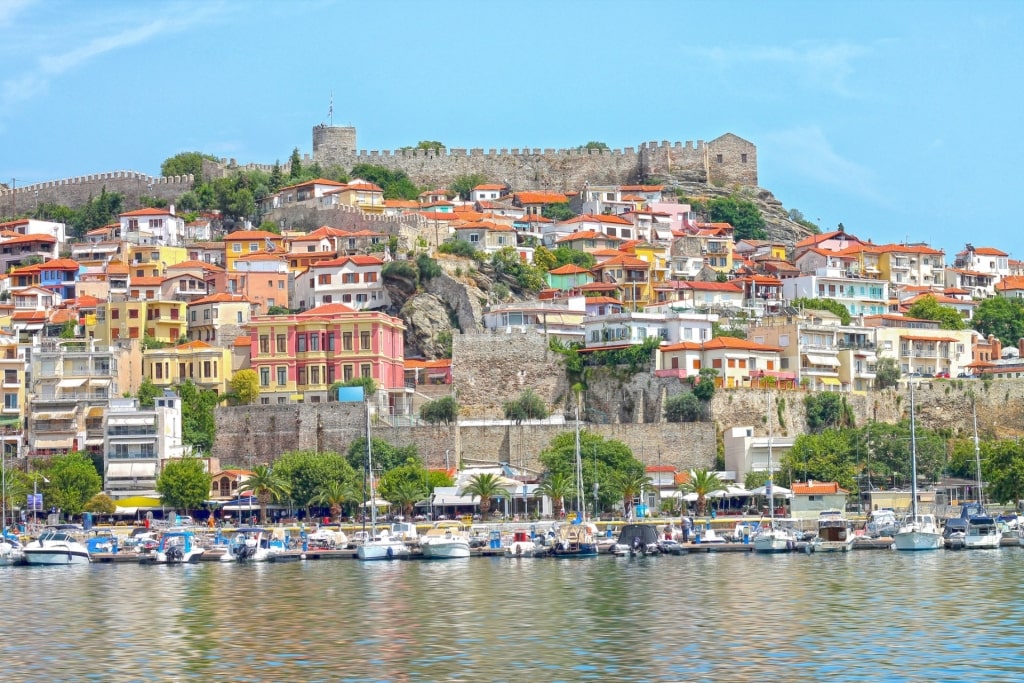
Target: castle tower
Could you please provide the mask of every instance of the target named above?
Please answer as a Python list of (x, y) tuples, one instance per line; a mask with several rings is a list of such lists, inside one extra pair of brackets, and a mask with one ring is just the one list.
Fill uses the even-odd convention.
[(356, 128), (352, 126), (329, 126), (325, 124), (319, 124), (313, 128), (313, 160), (323, 166), (338, 164), (343, 164), (343, 160), (355, 154), (357, 149), (356, 142)]

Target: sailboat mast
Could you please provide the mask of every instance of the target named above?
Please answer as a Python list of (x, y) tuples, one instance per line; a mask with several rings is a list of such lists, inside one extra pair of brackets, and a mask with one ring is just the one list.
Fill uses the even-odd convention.
[(577, 500), (581, 510), (582, 520), (586, 522), (586, 516), (585, 505), (583, 501), (582, 467), (581, 456), (580, 427), (580, 398), (578, 393), (577, 398), (575, 417), (575, 466), (576, 478)]
[(771, 409), (771, 395), (769, 391), (768, 396), (768, 408), (767, 412), (768, 424), (768, 470), (767, 491), (769, 500), (770, 520), (773, 527), (774, 525), (774, 498), (773, 475), (772, 448), (772, 441), (773, 431)]
[(911, 479), (912, 511), (912, 517), (913, 523), (917, 523), (917, 477), (916, 454), (916, 426), (915, 417), (914, 384), (912, 378), (909, 382), (910, 388), (910, 407), (911, 417), (910, 421), (911, 431), (911, 453), (912, 475)]
[[(365, 402), (366, 418), (366, 442), (367, 464), (369, 487), (369, 499), (371, 515), (371, 534), (375, 534), (376, 520), (376, 507), (374, 481), (372, 461), (372, 445), (370, 427), (370, 417), (369, 400)], [(365, 512), (363, 516), (365, 522)]]
[(982, 477), (980, 467), (980, 449), (978, 433), (976, 407), (976, 402), (972, 396), (973, 433), (974, 450), (976, 461), (976, 470), (978, 498), (978, 505), (984, 506)]

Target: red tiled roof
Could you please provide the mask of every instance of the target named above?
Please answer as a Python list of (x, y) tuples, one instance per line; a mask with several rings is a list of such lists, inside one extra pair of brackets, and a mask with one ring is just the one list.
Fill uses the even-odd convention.
[(505, 189), (505, 185), (493, 184), (480, 184), (471, 189), (475, 190), (474, 191), (478, 190), (485, 191), (491, 191), (495, 190), (500, 191)]
[(356, 313), (355, 309), (340, 303), (331, 303), (322, 305), (299, 314), (297, 315), (304, 316), (335, 315), (343, 313)]
[(158, 286), (162, 284), (166, 278), (162, 277), (131, 277), (130, 282), (131, 286)]
[(988, 256), (1008, 256), (1008, 254), (996, 248), (986, 247), (978, 247), (974, 249), (974, 253), (979, 255)]
[(29, 234), (25, 235), (17, 235), (3, 240), (0, 243), (7, 245), (13, 244), (37, 242), (52, 244), (56, 243), (57, 240), (55, 236), (40, 234)]
[(584, 214), (561, 222), (564, 225), (588, 222), (593, 222), (632, 226), (631, 222), (618, 216), (610, 215), (600, 215)]
[(281, 235), (267, 231), (261, 230), (243, 230), (233, 232), (225, 235), (224, 240), (264, 240), (268, 239), (273, 240), (279, 240), (283, 239)]
[(166, 266), (166, 270), (199, 269), (208, 270), (214, 272), (224, 271), (224, 268), (216, 265), (197, 260), (189, 260)]
[(568, 199), (564, 194), (547, 192), (521, 192), (515, 194), (515, 199), (522, 204), (544, 204), (567, 203)]
[(406, 369), (451, 368), (451, 359), (422, 360), (416, 359), (404, 359), (404, 366)]
[(251, 346), (251, 338), (247, 336), (239, 336), (241, 337), (236, 337), (233, 343), (234, 346)]
[(589, 274), (590, 271), (574, 264), (567, 264), (548, 271), (549, 274), (556, 275), (572, 275), (585, 273)]
[(238, 294), (220, 293), (216, 293), (192, 301), (187, 304), (189, 306), (213, 303), (253, 303), (248, 298), (243, 295)]
[(168, 209), (152, 208), (144, 208), (118, 214), (121, 217), (146, 216), (174, 216)]
[(344, 256), (329, 260), (318, 261), (309, 266), (312, 268), (334, 267), (343, 266), (351, 263), (358, 266), (382, 266), (384, 262), (379, 258), (373, 256), (361, 255), (354, 255), (352, 256)]
[(847, 494), (848, 492), (840, 487), (837, 482), (809, 482), (807, 483), (793, 482), (791, 486), (791, 490), (794, 495), (810, 495), (833, 494)]

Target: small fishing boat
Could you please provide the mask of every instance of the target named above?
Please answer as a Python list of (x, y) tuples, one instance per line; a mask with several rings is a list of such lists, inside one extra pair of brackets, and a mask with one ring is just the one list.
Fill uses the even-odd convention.
[(195, 534), (190, 531), (170, 531), (163, 534), (154, 555), (154, 562), (162, 564), (180, 564), (198, 562), (206, 550), (196, 542)]
[(287, 549), (283, 536), (283, 529), (268, 530), (261, 527), (242, 527), (235, 530), (230, 539), (226, 552), (221, 556), (221, 561), (232, 562), (260, 562), (269, 560), (272, 555), (283, 553)]
[(24, 557), (22, 544), (16, 535), (9, 533), (4, 533), (2, 538), (0, 538), (0, 566), (12, 566), (24, 563)]
[(424, 536), (420, 537), (419, 542), (423, 557), (427, 559), (441, 559), (464, 558), (470, 557), (470, 540), (463, 527), (459, 522), (446, 522), (442, 521), (435, 524)]
[(512, 542), (506, 547), (504, 552), (506, 557), (531, 557), (535, 555), (537, 551), (537, 545), (527, 530), (514, 530)]

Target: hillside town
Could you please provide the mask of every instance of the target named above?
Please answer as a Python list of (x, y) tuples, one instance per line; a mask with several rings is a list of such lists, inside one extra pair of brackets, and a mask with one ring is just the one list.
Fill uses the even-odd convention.
[[(806, 237), (791, 242), (712, 218), (708, 196), (687, 202), (681, 191), (663, 184), (589, 184), (574, 189), (518, 189), (507, 182), (480, 182), (461, 195), (444, 187), (422, 190), (416, 199), (390, 199), (377, 183), (357, 177), (342, 181), (315, 176), (257, 197), (252, 219), (230, 222), (218, 211), (179, 213), (172, 202), (119, 212), (115, 220), (71, 239), (66, 223), (23, 216), (0, 223), (0, 340), (4, 377), (1, 439), (6, 457), (32, 461), (80, 450), (103, 464), (104, 491), (114, 499), (153, 494), (164, 463), (189, 453), (208, 456), (214, 445), (183, 430), (181, 386), (214, 396), (212, 404), (269, 406), (336, 401), (338, 387), (371, 381), (376, 409), (395, 423), (419, 424), (426, 401), (452, 393), (451, 334), (532, 335), (583, 354), (649, 345), (653, 376), (677, 381), (681, 393), (703, 379), (724, 390), (760, 387), (861, 394), (906, 378), (1020, 378), (1024, 342), (977, 331), (974, 316), (989, 300), (1024, 298), (1024, 265), (994, 245), (967, 245), (953, 256), (926, 244), (897, 243), (853, 234), (842, 227), (822, 233), (804, 222)], [(450, 286), (432, 296), (442, 307), (423, 343), (412, 341), (421, 326), (411, 305), (429, 277), (444, 278)], [(310, 217), (337, 216), (338, 208), (357, 230), (329, 223), (309, 226)], [(211, 476), (247, 477), (248, 470), (225, 470), (211, 457)]]

